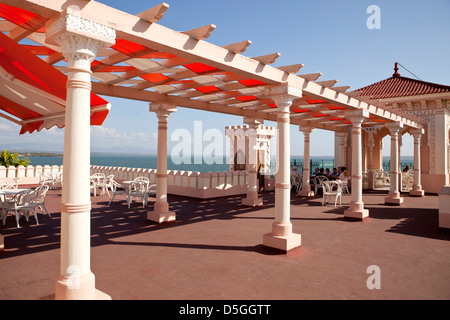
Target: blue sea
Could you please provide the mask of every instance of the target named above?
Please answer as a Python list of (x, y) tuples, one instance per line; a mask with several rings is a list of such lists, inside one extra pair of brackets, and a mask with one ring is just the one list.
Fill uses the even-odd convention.
[[(137, 168), (152, 169), (156, 169), (157, 165), (157, 160), (156, 156), (150, 155), (136, 155), (114, 154), (91, 154), (91, 165), (111, 166)], [(185, 163), (175, 164), (169, 156), (167, 163), (168, 170), (196, 171), (199, 172), (212, 172), (229, 171), (229, 166), (228, 159), (224, 157), (222, 163), (206, 164), (208, 163), (195, 164), (193, 158), (190, 164)], [(30, 156), (28, 158), (33, 166), (40, 165), (63, 165), (63, 157), (36, 157)], [(312, 168), (320, 167), (333, 169), (334, 165), (334, 158), (330, 156), (315, 157), (311, 156)], [(291, 166), (295, 165), (301, 167), (303, 162), (303, 156), (291, 156)], [(403, 156), (400, 160), (402, 166), (407, 164), (412, 167), (413, 161), (413, 157)], [(385, 170), (389, 171), (389, 157), (383, 157), (383, 166)], [(276, 157), (272, 157), (271, 162), (271, 173), (275, 172)]]

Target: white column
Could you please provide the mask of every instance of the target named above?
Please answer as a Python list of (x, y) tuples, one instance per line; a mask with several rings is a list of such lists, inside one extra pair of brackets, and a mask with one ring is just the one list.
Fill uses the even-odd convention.
[(267, 88), (266, 93), (275, 103), (278, 109), (277, 116), (278, 144), (277, 167), (275, 189), (275, 220), (272, 225), (272, 232), (263, 236), (263, 245), (281, 250), (285, 252), (301, 245), (301, 235), (292, 233), (292, 225), (290, 221), (290, 125), (290, 107), (294, 99), (302, 95), (301, 89), (294, 88), (286, 85), (280, 85)]
[(95, 277), (90, 268), (90, 227), (91, 223), (90, 178), (90, 93), (91, 85), (90, 78), (91, 74), (90, 65), (99, 49), (115, 43), (115, 29), (81, 18), (75, 11), (75, 15), (64, 13), (60, 16), (48, 22), (46, 29), (46, 42), (62, 46), (63, 55), (68, 61), (68, 70), (63, 163), (64, 171), (64, 183), (62, 187), (61, 210), (61, 234), (60, 273), (55, 286), (55, 299), (110, 299), (110, 297), (95, 289)]
[(300, 189), (297, 195), (302, 196), (310, 197), (314, 196), (314, 191), (311, 190), (310, 181), (311, 170), (310, 165), (310, 135), (314, 130), (314, 128), (301, 126), (299, 130), (303, 133), (304, 137), (304, 143), (303, 166), (303, 179), (301, 191)]
[(154, 205), (154, 211), (148, 212), (147, 219), (158, 223), (173, 221), (177, 218), (174, 212), (169, 211), (169, 205), (167, 199), (167, 187), (168, 183), (167, 164), (167, 119), (171, 112), (176, 112), (176, 105), (162, 102), (150, 103), (150, 111), (155, 112), (158, 118), (158, 132), (157, 155), (157, 166), (156, 183), (157, 187), (156, 194), (156, 201)]
[(364, 204), (362, 198), (362, 169), (361, 126), (364, 119), (369, 116), (367, 111), (358, 111), (351, 111), (346, 113), (346, 115), (352, 123), (352, 159), (351, 182), (351, 199), (349, 208), (344, 211), (344, 218), (363, 220), (369, 216), (367, 209), (364, 209)]
[(396, 122), (385, 125), (390, 130), (391, 140), (390, 166), (390, 189), (388, 197), (385, 198), (385, 203), (399, 205), (403, 203), (403, 199), (400, 195), (400, 190), (399, 171), (399, 157), (398, 150), (399, 140), (398, 136), (400, 131), (403, 126), (401, 122)]
[(424, 190), (422, 190), (421, 181), (421, 153), (420, 155), (421, 138), (423, 133), (423, 129), (419, 129), (421, 130), (415, 130), (412, 132), (414, 140), (414, 181), (412, 190), (408, 193), (412, 196), (420, 196), (418, 197), (424, 196)]
[(371, 128), (366, 128), (366, 130), (368, 134), (368, 143), (369, 153), (368, 158), (369, 156), (368, 169), (368, 189), (373, 191), (374, 187), (374, 181), (373, 160), (373, 149), (375, 145), (374, 140), (374, 133), (376, 132), (376, 128), (370, 127)]
[(258, 154), (257, 137), (257, 129), (259, 125), (263, 123), (263, 120), (245, 117), (243, 122), (248, 125), (249, 129), (245, 132), (249, 139), (248, 150), (248, 170), (249, 174), (248, 183), (248, 190), (246, 198), (242, 199), (242, 205), (251, 206), (259, 206), (263, 204), (263, 200), (260, 198), (258, 198), (258, 190), (259, 182), (257, 178), (257, 162)]
[(340, 133), (335, 133), (339, 145), (338, 148), (338, 156), (336, 160), (335, 158), (336, 164), (335, 162), (335, 167), (339, 167), (346, 166), (346, 149), (347, 143), (348, 133), (344, 132), (338, 132)]

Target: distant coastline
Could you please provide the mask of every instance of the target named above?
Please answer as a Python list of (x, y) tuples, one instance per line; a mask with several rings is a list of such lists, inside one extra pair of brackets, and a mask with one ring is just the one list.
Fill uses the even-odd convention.
[(20, 157), (61, 157), (62, 159), (63, 155), (62, 153), (41, 152), (17, 152)]

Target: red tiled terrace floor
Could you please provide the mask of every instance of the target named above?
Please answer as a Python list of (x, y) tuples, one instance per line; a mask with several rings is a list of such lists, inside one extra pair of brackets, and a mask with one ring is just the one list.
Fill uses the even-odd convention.
[[(264, 193), (264, 205), (256, 209), (240, 206), (241, 196), (204, 200), (169, 195), (170, 206), (177, 214), (177, 222), (157, 225), (146, 220), (146, 210), (152, 210), (152, 203), (145, 209), (136, 201), (129, 210), (123, 197), (108, 208), (109, 196), (93, 197), (91, 267), (96, 277), (96, 287), (116, 299), (182, 299), (248, 300), (285, 299), (292, 300), (313, 299), (450, 299), (450, 230), (438, 229), (438, 195), (428, 195), (422, 198), (405, 197), (405, 204), (397, 208), (384, 205), (385, 192), (364, 193), (365, 206), (370, 210), (370, 218), (363, 222), (352, 222), (343, 219), (344, 206), (335, 209), (333, 205), (321, 207), (321, 198), (306, 199), (293, 196), (291, 204), (291, 220), (294, 232), (302, 234), (302, 246), (285, 254), (279, 254), (261, 247), (263, 234), (271, 231), (274, 214), (274, 193)], [(39, 215), (40, 225), (36, 227), (33, 216), (28, 223), (22, 218), (20, 230), (16, 228), (14, 216), (8, 216), (6, 226), (0, 226), (0, 231), (5, 237), (5, 251), (0, 253), (0, 299), (49, 299), (53, 297), (55, 280), (59, 273), (60, 201), (60, 189), (49, 193), (47, 201), (52, 217)], [(381, 290), (369, 290), (366, 285), (367, 269), (371, 265), (379, 265), (381, 272)], [(350, 197), (345, 195), (343, 203), (348, 204)]]

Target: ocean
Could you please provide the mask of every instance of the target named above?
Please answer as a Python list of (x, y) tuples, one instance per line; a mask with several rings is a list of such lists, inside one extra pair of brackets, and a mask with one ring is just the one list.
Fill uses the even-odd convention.
[[(157, 165), (157, 156), (147, 155), (104, 154), (91, 154), (91, 165), (110, 166), (151, 169), (156, 169)], [(170, 157), (168, 157), (167, 166), (169, 170), (195, 171), (200, 172), (212, 172), (229, 171), (229, 166), (228, 159), (224, 157), (222, 163), (206, 164), (208, 163), (195, 164), (193, 157), (190, 164), (184, 163), (178, 164), (174, 163)], [(40, 165), (63, 165), (63, 157), (33, 156), (29, 156), (28, 158), (33, 166)], [(321, 167), (333, 169), (334, 165), (334, 158), (331, 156), (325, 156), (319, 157), (315, 156), (311, 156), (312, 168)], [(303, 161), (303, 156), (291, 156), (291, 166), (301, 166)], [(413, 157), (407, 156), (403, 156), (400, 160), (403, 168), (406, 164), (413, 168)], [(389, 172), (389, 157), (383, 157), (383, 168)], [(271, 173), (275, 172), (275, 159), (274, 155), (271, 159)]]

